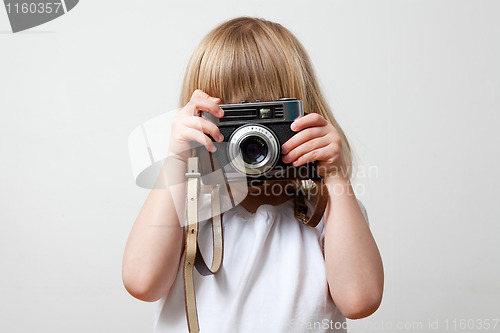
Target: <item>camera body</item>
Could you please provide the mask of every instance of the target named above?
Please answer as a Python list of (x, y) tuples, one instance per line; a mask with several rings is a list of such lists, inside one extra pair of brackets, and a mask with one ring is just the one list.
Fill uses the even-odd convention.
[[(311, 162), (295, 168), (292, 164), (283, 163), (281, 159), (281, 146), (296, 133), (290, 129), (291, 123), (297, 118), (304, 115), (302, 101), (292, 98), (285, 98), (272, 102), (262, 102), (219, 105), (224, 111), (224, 117), (217, 118), (207, 113), (202, 114), (205, 118), (217, 125), (225, 140), (219, 143), (214, 141), (217, 151), (210, 154), (217, 161), (224, 174), (226, 181), (236, 180), (246, 176), (248, 181), (259, 180), (317, 179), (318, 177)], [(202, 174), (208, 171), (206, 167), (210, 164), (214, 167), (213, 159), (208, 163), (201, 163)]]

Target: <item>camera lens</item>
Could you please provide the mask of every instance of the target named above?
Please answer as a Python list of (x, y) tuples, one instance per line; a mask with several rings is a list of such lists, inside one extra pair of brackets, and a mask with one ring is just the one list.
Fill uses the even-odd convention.
[(266, 157), (268, 152), (268, 148), (266, 142), (260, 137), (253, 136), (247, 138), (242, 141), (240, 145), (243, 159), (246, 163), (251, 164), (256, 164), (262, 162)]
[(278, 160), (279, 156), (279, 142), (274, 132), (269, 128), (260, 124), (248, 124), (239, 127), (232, 133), (228, 141), (227, 155), (231, 164), (235, 170), (244, 174), (255, 176), (263, 175), (274, 167)]

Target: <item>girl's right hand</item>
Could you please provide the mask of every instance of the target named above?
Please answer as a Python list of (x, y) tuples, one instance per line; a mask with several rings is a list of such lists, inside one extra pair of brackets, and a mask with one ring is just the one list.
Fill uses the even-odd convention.
[(181, 110), (179, 110), (172, 123), (169, 151), (169, 155), (175, 155), (186, 161), (191, 155), (191, 142), (197, 142), (206, 147), (207, 151), (214, 152), (216, 148), (212, 141), (208, 136), (209, 135), (218, 142), (222, 142), (224, 138), (216, 125), (201, 116), (202, 112), (207, 112), (220, 119), (224, 114), (223, 110), (219, 107), (220, 99), (211, 96), (200, 90), (194, 91), (190, 100)]

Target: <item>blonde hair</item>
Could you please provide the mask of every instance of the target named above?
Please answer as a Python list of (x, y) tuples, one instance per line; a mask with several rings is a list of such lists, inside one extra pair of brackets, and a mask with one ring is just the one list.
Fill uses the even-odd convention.
[(181, 107), (187, 103), (195, 90), (199, 89), (211, 96), (220, 98), (222, 104), (260, 101), (274, 101), (280, 98), (293, 97), (303, 101), (304, 110), (306, 114), (314, 112), (329, 120), (339, 133), (342, 143), (342, 149), (347, 169), (347, 176), (350, 177), (353, 163), (350, 145), (343, 131), (334, 117), (320, 90), (309, 58), (303, 46), (291, 32), (279, 24), (258, 18), (246, 17), (239, 17), (220, 24), (202, 40), (194, 52), (188, 64), (183, 83), (180, 100)]

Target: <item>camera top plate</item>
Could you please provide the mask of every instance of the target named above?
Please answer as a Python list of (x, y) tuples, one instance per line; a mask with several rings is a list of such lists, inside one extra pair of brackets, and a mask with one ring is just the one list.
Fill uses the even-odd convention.
[(221, 104), (220, 106), (224, 111), (224, 116), (220, 118), (215, 117), (208, 113), (203, 113), (203, 117), (209, 120), (218, 126), (233, 125), (240, 125), (254, 122), (263, 124), (267, 123), (282, 122), (291, 122), (295, 119), (304, 115), (303, 106), (302, 101), (294, 98), (284, 98), (279, 100), (271, 102), (264, 102), (229, 104)]

